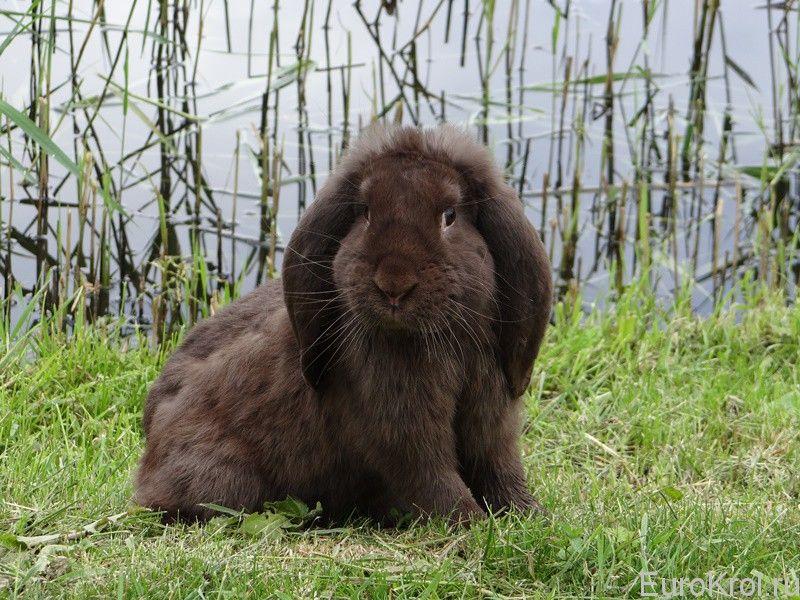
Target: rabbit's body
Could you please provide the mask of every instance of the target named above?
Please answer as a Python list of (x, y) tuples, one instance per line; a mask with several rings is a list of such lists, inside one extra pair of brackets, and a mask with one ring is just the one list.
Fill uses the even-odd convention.
[[(284, 259), (283, 282), (271, 281), (193, 328), (150, 391), (144, 417), (147, 446), (137, 478), (136, 501), (165, 511), (168, 518), (207, 518), (214, 512), (199, 505), (210, 503), (256, 511), (265, 501), (294, 496), (311, 504), (320, 501), (327, 516), (337, 518), (356, 512), (384, 519), (394, 511), (449, 515), (459, 520), (482, 515), (484, 508), (532, 507), (518, 450), (520, 402), (549, 312), (551, 283), (542, 245), (510, 195), (494, 169), (478, 202), (469, 203), (472, 181), (461, 174), (457, 159), (424, 146), (426, 134), (407, 129), (381, 133), (360, 143), (331, 178), (297, 228)], [(444, 143), (453, 136), (478, 155), (478, 166), (485, 168), (485, 151), (449, 129), (427, 143)], [(493, 246), (496, 235), (508, 235), (516, 246), (501, 253)], [(440, 224), (419, 223), (429, 201), (434, 219), (445, 208)], [(353, 214), (353, 197), (368, 202), (369, 214)], [(456, 204), (462, 220), (455, 227), (447, 203)], [(479, 202), (496, 202), (503, 209), (498, 216)], [(487, 233), (486, 226), (505, 230)]]

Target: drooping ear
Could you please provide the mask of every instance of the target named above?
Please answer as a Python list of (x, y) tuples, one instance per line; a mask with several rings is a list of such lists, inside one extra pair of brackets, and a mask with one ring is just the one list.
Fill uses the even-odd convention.
[(322, 383), (325, 367), (329, 365), (331, 348), (330, 340), (325, 336), (333, 327), (335, 319), (341, 315), (341, 307), (333, 278), (333, 260), (342, 239), (348, 232), (354, 221), (353, 201), (357, 192), (356, 186), (347, 173), (340, 171), (329, 178), (298, 223), (284, 252), (282, 271), (284, 298), (295, 337), (300, 349), (303, 374), (306, 380), (314, 389), (319, 390)]
[(522, 203), (514, 190), (505, 183), (490, 151), (484, 145), (478, 144), (467, 131), (451, 125), (443, 125), (424, 134), (426, 151), (431, 156), (455, 168), (464, 178), (466, 202), (477, 207), (476, 225), (492, 255), (495, 267), (495, 294), (499, 315), (494, 325), (498, 346), (497, 350), (510, 392), (515, 397), (521, 396), (529, 384), (534, 360), (538, 352), (549, 319), (552, 300), (552, 279), (548, 257), (537, 233), (524, 214)]
[(514, 190), (500, 181), (480, 182), (473, 191), (478, 208), (477, 227), (491, 252), (495, 265), (496, 297), (500, 316), (494, 325), (499, 344), (499, 354), (510, 391), (515, 398), (521, 396), (529, 384), (533, 366), (550, 316), (552, 297), (552, 279), (548, 257), (537, 232), (524, 214), (522, 203)]

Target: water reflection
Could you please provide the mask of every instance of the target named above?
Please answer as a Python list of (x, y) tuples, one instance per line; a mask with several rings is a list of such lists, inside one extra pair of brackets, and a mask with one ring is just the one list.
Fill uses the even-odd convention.
[(5, 292), (16, 283), (30, 293), (42, 285), (63, 296), (81, 288), (96, 315), (119, 306), (145, 322), (196, 312), (191, 296), (206, 298), (227, 281), (249, 289), (279, 268), (281, 245), (350, 139), (374, 118), (428, 126), (445, 120), (463, 124), (491, 146), (546, 242), (562, 292), (580, 287), (589, 302), (624, 284), (647, 266), (656, 289), (667, 299), (678, 284), (694, 279), (696, 308), (700, 311), (746, 272), (792, 286), (800, 268), (792, 252), (797, 224), (797, 93), (791, 62), (797, 58), (795, 9), (675, 2), (509, 0), (493, 3), (470, 0), (439, 0), (415, 3), (322, 1), (255, 3), (217, 1), (108, 3), (76, 2), (31, 10), (24, 2), (0, 11), (9, 42), (2, 52), (4, 98), (44, 128), (75, 164), (82, 179), (51, 157), (45, 159), (19, 126), (6, 119), (8, 176), (2, 179), (3, 264)]

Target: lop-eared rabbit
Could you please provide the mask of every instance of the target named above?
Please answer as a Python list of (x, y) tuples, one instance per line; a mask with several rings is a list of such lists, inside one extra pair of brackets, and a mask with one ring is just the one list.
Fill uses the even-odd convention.
[(506, 184), (489, 151), (454, 126), (432, 129), (372, 127), (353, 144), (297, 225), (285, 252), (281, 279), (267, 283), (194, 327), (150, 390), (144, 413), (146, 445), (136, 480), (136, 502), (164, 512), (166, 519), (208, 519), (214, 512), (200, 505), (213, 502), (234, 509), (259, 510), (265, 502), (291, 496), (312, 504), (319, 500), (327, 517), (339, 519), (355, 513), (390, 522), (396, 514), (439, 515), (458, 523), (510, 508), (525, 510), (538, 508), (526, 485), (519, 446), (521, 403), (551, 310), (552, 281), (545, 251), (515, 192)]

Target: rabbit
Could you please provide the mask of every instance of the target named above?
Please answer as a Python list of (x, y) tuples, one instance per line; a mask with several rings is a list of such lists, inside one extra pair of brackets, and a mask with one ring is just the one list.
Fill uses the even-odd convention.
[(527, 486), (519, 445), (522, 399), (551, 313), (552, 281), (548, 257), (514, 190), (505, 184), (490, 152), (457, 127), (420, 128), (371, 126), (351, 146), (298, 223), (284, 254), (281, 278), (264, 284), (192, 328), (148, 393), (143, 421), (147, 444), (135, 480), (135, 501), (164, 513), (165, 520), (206, 520), (214, 514), (208, 503), (254, 512), (266, 501), (294, 497), (312, 505), (319, 501), (327, 518), (334, 520), (361, 514), (391, 524), (401, 515), (426, 518), (439, 516), (459, 524), (509, 509), (528, 511), (539, 509)]

